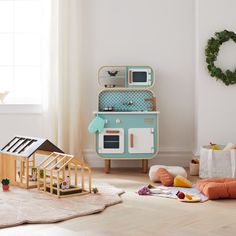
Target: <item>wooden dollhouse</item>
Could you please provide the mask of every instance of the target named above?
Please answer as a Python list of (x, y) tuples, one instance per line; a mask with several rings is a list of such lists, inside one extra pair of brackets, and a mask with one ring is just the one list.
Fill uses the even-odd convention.
[(43, 192), (48, 193), (59, 198), (71, 196), (76, 196), (91, 193), (91, 169), (84, 162), (77, 158), (72, 155), (65, 154), (54, 152), (47, 157), (46, 157), (42, 163), (38, 166), (37, 170), (37, 184), (38, 190)]
[(51, 153), (55, 151), (62, 153), (64, 152), (61, 150), (48, 140), (46, 139), (25, 137), (21, 136), (16, 136), (11, 140), (1, 149), (0, 154), (0, 179), (5, 178), (9, 178), (11, 185), (12, 185), (28, 189), (37, 187), (37, 159), (43, 158), (47, 154)]

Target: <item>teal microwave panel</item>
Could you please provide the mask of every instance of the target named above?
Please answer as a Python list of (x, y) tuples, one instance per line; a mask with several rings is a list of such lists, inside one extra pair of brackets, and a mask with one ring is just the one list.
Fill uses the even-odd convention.
[(98, 155), (102, 158), (107, 159), (150, 159), (156, 156), (158, 151), (159, 135), (159, 129), (158, 124), (159, 114), (158, 112), (132, 113), (112, 113), (98, 112), (99, 117), (105, 120), (105, 126), (103, 132), (100, 133), (96, 132), (96, 151)]
[(149, 90), (103, 90), (99, 95), (99, 111), (112, 111), (121, 112), (142, 111), (152, 111), (152, 105), (151, 98), (153, 98), (153, 93)]
[(148, 88), (153, 86), (154, 82), (154, 75), (153, 70), (151, 67), (147, 66), (127, 66), (126, 71), (127, 78), (126, 82), (127, 82), (126, 86), (129, 88)]
[(104, 66), (99, 69), (98, 74), (98, 80), (100, 85), (105, 88), (148, 88), (153, 86), (154, 82), (154, 73), (153, 69), (149, 66)]

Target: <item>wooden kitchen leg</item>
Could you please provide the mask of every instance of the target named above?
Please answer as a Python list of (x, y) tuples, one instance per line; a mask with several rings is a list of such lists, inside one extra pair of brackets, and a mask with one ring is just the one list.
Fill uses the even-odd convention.
[(110, 173), (111, 161), (112, 160), (105, 160), (105, 173), (108, 173), (106, 174)]
[(148, 171), (148, 160), (147, 159), (143, 159), (142, 162), (142, 171), (143, 173), (147, 173)]

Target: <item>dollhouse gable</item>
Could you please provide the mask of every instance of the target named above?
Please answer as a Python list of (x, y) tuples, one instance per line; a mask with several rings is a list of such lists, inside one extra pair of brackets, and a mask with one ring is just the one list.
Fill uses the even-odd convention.
[(50, 152), (55, 152), (64, 153), (64, 152), (47, 139), (40, 138), (36, 138), (21, 136), (16, 136), (12, 139), (2, 148), (1, 149), (0, 153), (7, 154), (11, 154), (17, 156), (28, 157), (28, 158), (32, 156), (35, 152), (39, 151)]

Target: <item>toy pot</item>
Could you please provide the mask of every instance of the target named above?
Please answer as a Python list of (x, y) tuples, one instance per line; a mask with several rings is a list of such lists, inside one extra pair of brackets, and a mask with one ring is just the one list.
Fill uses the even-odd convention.
[(9, 185), (2, 185), (3, 191), (9, 191)]

